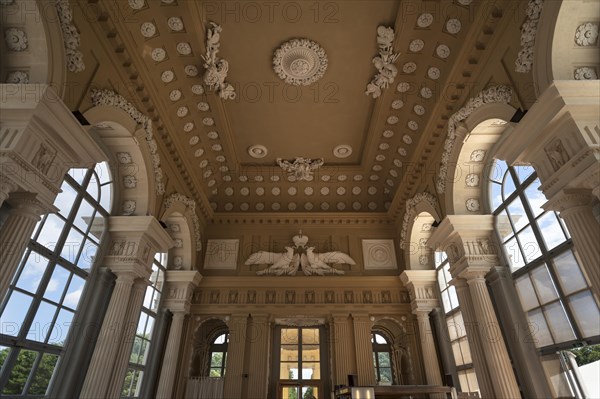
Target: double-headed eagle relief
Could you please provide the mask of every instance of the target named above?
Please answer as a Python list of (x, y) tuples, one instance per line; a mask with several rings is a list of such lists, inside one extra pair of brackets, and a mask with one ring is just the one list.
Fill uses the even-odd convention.
[(300, 231), (299, 234), (293, 237), (294, 247), (285, 247), (286, 252), (280, 253), (261, 251), (251, 254), (244, 265), (261, 264), (272, 265), (263, 270), (257, 271), (257, 275), (287, 275), (291, 276), (295, 275), (300, 267), (305, 275), (343, 275), (344, 271), (337, 269), (327, 264), (343, 264), (356, 265), (355, 261), (347, 254), (337, 251), (322, 253), (314, 253), (314, 247), (307, 247), (308, 237)]

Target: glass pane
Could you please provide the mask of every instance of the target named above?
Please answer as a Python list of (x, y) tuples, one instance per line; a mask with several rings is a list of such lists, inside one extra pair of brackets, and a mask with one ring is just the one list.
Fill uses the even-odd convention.
[(29, 255), (17, 282), (16, 286), (32, 293), (36, 293), (40, 282), (48, 264), (48, 259), (35, 252), (31, 251)]
[(294, 328), (295, 329), (282, 329), (281, 332), (281, 344), (298, 344), (298, 329)]
[(506, 243), (505, 246), (507, 257), (510, 263), (510, 265), (513, 270), (521, 268), (525, 265), (524, 259), (521, 252), (520, 247), (515, 237)]
[(507, 170), (508, 170), (508, 166), (505, 161), (501, 160), (496, 160), (494, 163), (493, 167), (489, 172), (489, 179), (496, 182), (501, 183)]
[(34, 351), (21, 349), (17, 358), (16, 364), (12, 369), (8, 380), (2, 391), (3, 394), (12, 394), (17, 395), (22, 394), (24, 387), (29, 376), (33, 365), (38, 353)]
[(153, 331), (154, 321), (155, 323), (155, 318), (152, 316), (148, 316), (148, 320), (144, 334), (144, 338), (150, 339)]
[(46, 337), (51, 329), (53, 320), (57, 309), (57, 307), (47, 302), (42, 301), (39, 306), (37, 312), (33, 321), (29, 328), (26, 338), (30, 340), (41, 342), (45, 342)]
[(557, 301), (544, 307), (545, 314), (555, 340), (555, 342), (563, 342), (573, 340), (576, 338), (561, 302)]
[(144, 332), (146, 327), (146, 323), (148, 319), (148, 315), (144, 312), (141, 312), (140, 315), (138, 322), (136, 333), (139, 336), (144, 336)]
[(80, 232), (73, 228), (69, 232), (69, 233), (60, 254), (60, 256), (72, 263), (75, 263), (77, 255), (78, 255), (84, 240), (84, 236)]
[(534, 217), (538, 216), (544, 212), (544, 210), (542, 207), (547, 201), (543, 193), (539, 189), (540, 185), (540, 180), (536, 178), (524, 191), (525, 195), (528, 201), (529, 205)]
[(537, 309), (526, 313), (530, 324), (529, 325), (533, 340), (538, 348), (553, 344), (554, 342), (550, 333), (541, 309)]
[(476, 373), (474, 369), (468, 369), (470, 370), (466, 370), (466, 375), (468, 382), (470, 392), (478, 392), (479, 388), (477, 380)]
[(380, 367), (391, 367), (390, 358), (390, 353), (388, 352), (379, 352), (378, 354), (378, 358)]
[(379, 382), (392, 382), (392, 373), (391, 368), (380, 368), (379, 371), (380, 374), (380, 378)]
[(528, 274), (520, 277), (515, 280), (515, 285), (523, 310), (527, 312), (531, 309), (540, 306), (532, 284)]
[(459, 342), (457, 341), (452, 343), (452, 348), (455, 360), (456, 366), (460, 366), (466, 363), (465, 362), (463, 358)]
[(211, 368), (209, 373), (209, 377), (221, 377), (221, 369), (220, 367), (218, 368)]
[(56, 365), (58, 360), (58, 355), (47, 354), (43, 354), (40, 362), (37, 368), (35, 376), (30, 387), (28, 391), (29, 394), (41, 395), (45, 394), (54, 371)]
[(68, 175), (70, 175), (77, 183), (81, 185), (88, 171), (88, 169), (82, 168), (73, 168), (68, 171)]
[(320, 359), (320, 355), (319, 346), (317, 345), (303, 345), (302, 348), (302, 360), (305, 361), (319, 361)]
[(586, 281), (581, 271), (572, 251), (569, 250), (561, 254), (553, 259), (554, 269), (558, 276), (562, 289), (567, 295), (573, 292), (587, 287)]
[(299, 387), (294, 387), (296, 386), (291, 387), (285, 386), (286, 387), (282, 387), (282, 399), (299, 399)]
[(490, 186), (490, 193), (489, 193), (491, 201), (492, 206), (492, 211), (495, 211), (502, 203), (503, 202), (501, 190), (501, 185), (497, 183), (491, 181)]
[(448, 291), (443, 291), (441, 294), (443, 307), (446, 314), (452, 310), (452, 306), (451, 305)]
[(77, 275), (73, 274), (67, 292), (63, 301), (63, 305), (71, 308), (76, 309), (82, 294), (86, 281)]
[(10, 348), (4, 346), (0, 346), (0, 369), (1, 369), (5, 361), (8, 356), (10, 349)]
[(48, 343), (60, 346), (64, 346), (74, 315), (74, 313), (70, 311), (65, 309), (61, 309), (59, 313), (55, 323), (52, 331), (48, 339)]
[(435, 264), (436, 268), (440, 266), (447, 258), (447, 256), (445, 252), (443, 251), (437, 251), (434, 253), (435, 259)]
[(143, 365), (144, 365), (147, 360), (148, 350), (149, 352), (150, 346), (150, 341), (143, 338), (140, 342), (140, 347), (139, 351), (138, 364)]
[(513, 236), (514, 232), (509, 220), (506, 210), (501, 211), (496, 218), (496, 225), (498, 232), (502, 238), (502, 242), (506, 242), (509, 238)]
[(379, 344), (387, 344), (387, 340), (381, 335), (379, 334), (375, 334), (375, 342)]
[(226, 334), (221, 334), (214, 340), (214, 344), (221, 344), (225, 343), (225, 338)]
[(22, 326), (32, 300), (32, 297), (19, 292), (14, 291), (10, 294), (10, 298), (1, 316), (2, 320), (0, 324), (0, 333), (3, 334), (13, 336), (17, 336)]
[(503, 184), (502, 188), (503, 194), (503, 199), (506, 200), (515, 190), (515, 185), (511, 176), (510, 173), (506, 173), (504, 176)]
[(575, 317), (579, 328), (584, 337), (597, 336), (600, 331), (600, 314), (597, 306), (590, 291), (585, 291), (572, 296), (568, 299), (570, 308)]
[(281, 362), (280, 365), (280, 379), (289, 380), (297, 380), (299, 376), (298, 371), (299, 367), (297, 362)]
[(112, 184), (105, 184), (101, 186), (100, 200), (99, 202), (101, 207), (105, 209), (107, 212), (111, 212), (112, 196)]
[(522, 203), (520, 197), (516, 197), (508, 206), (508, 211), (509, 215), (514, 227), (515, 231), (518, 231), (529, 223), (528, 219), (526, 214)]
[(458, 305), (459, 305), (455, 286), (450, 286), (448, 289), (448, 290), (450, 301), (453, 310), (454, 309), (458, 307)]
[(221, 367), (223, 363), (223, 352), (213, 352), (211, 355), (211, 361), (210, 363), (211, 367)]
[(514, 171), (515, 171), (519, 181), (521, 184), (525, 182), (525, 180), (535, 172), (535, 169), (530, 165), (524, 165), (522, 166), (513, 166)]
[(77, 197), (77, 191), (65, 180), (61, 186), (62, 192), (57, 195), (54, 205), (59, 209), (59, 213), (67, 219)]
[(92, 180), (97, 180), (99, 184), (103, 184), (111, 181), (111, 175), (109, 170), (108, 163), (104, 161), (97, 164), (94, 169), (96, 175), (92, 175)]
[(302, 331), (302, 343), (305, 344), (318, 344), (319, 342), (319, 330), (314, 328), (303, 328)]
[(55, 265), (55, 268), (50, 279), (48, 283), (44, 294), (44, 298), (59, 303), (71, 273), (59, 265)]
[(554, 284), (545, 264), (531, 271), (531, 278), (535, 286), (539, 300), (542, 305), (559, 297), (555, 289)]
[(296, 345), (281, 345), (281, 361), (297, 361), (298, 359), (298, 346)]
[(139, 358), (140, 354), (140, 350), (141, 350), (143, 345), (142, 343), (143, 339), (135, 335), (134, 340), (132, 347), (132, 351), (130, 357), (130, 362), (133, 363), (140, 363)]
[(82, 200), (81, 204), (73, 221), (74, 225), (76, 226), (84, 232), (87, 232), (89, 225), (93, 222), (93, 218), (95, 209), (87, 200)]
[(297, 399), (314, 399), (318, 398), (318, 387), (309, 387), (303, 386), (301, 389), (301, 396)]
[(464, 392), (470, 392), (469, 382), (467, 376), (466, 371), (461, 371), (459, 372), (458, 373), (459, 381), (461, 389)]
[(473, 363), (472, 362), (470, 348), (466, 337), (465, 337), (461, 339), (460, 338), (459, 342), (461, 350), (465, 364)]
[(143, 374), (143, 371), (129, 369), (125, 378), (123, 387), (122, 396), (127, 397), (135, 397), (139, 396), (139, 393), (141, 386)]
[(98, 251), (98, 245), (94, 242), (88, 238), (85, 243), (77, 261), (77, 266), (82, 269), (88, 272), (92, 270), (91, 269), (95, 260), (96, 255)]
[(517, 235), (524, 254), (526, 262), (529, 263), (534, 260), (541, 256), (541, 252), (538, 241), (533, 232), (532, 228), (529, 226)]
[(316, 362), (304, 362), (302, 365), (302, 380), (320, 379), (320, 363)]
[(46, 219), (39, 235), (37, 238), (37, 242), (49, 249), (53, 251), (56, 246), (56, 243), (61, 234), (65, 223), (60, 217), (55, 214), (49, 214)]
[(548, 250), (551, 250), (562, 243), (566, 241), (566, 238), (557, 219), (556, 213), (552, 212), (548, 212), (538, 219), (537, 222), (545, 243)]

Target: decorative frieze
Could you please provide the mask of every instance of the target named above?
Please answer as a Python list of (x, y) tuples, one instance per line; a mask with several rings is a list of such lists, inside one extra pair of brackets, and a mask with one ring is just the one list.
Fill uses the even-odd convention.
[(393, 83), (398, 71), (397, 67), (393, 64), (397, 59), (400, 53), (393, 53), (393, 44), (395, 33), (393, 28), (382, 26), (377, 27), (377, 42), (379, 49), (379, 55), (374, 57), (372, 61), (378, 72), (372, 80), (367, 86), (366, 95), (370, 95), (374, 98), (378, 98), (381, 94), (383, 90)]
[(81, 72), (86, 69), (83, 60), (83, 54), (79, 51), (80, 43), (80, 36), (77, 28), (73, 25), (72, 20), (73, 18), (71, 9), (69, 4), (69, 0), (56, 0), (56, 7), (63, 36), (63, 41), (67, 59), (67, 66), (70, 71), (76, 73)]
[(176, 203), (179, 202), (183, 203), (186, 207), (187, 212), (192, 221), (194, 229), (195, 240), (196, 246), (196, 251), (201, 251), (202, 247), (202, 243), (200, 225), (198, 217), (196, 213), (196, 202), (190, 198), (180, 193), (176, 193), (171, 195), (166, 199), (165, 204), (165, 208), (168, 209)]
[(598, 24), (596, 23), (587, 22), (578, 26), (576, 31), (574, 40), (577, 45), (582, 47), (586, 47), (595, 45), (598, 37)]
[(527, 17), (521, 28), (521, 41), (520, 39), (521, 48), (515, 62), (515, 71), (522, 73), (530, 72), (533, 64), (533, 56), (536, 37), (539, 20), (542, 10), (543, 4), (543, 0), (530, 0), (526, 11)]
[(415, 208), (417, 204), (423, 201), (430, 205), (433, 209), (437, 209), (437, 201), (436, 197), (432, 194), (427, 192), (423, 192), (417, 194), (406, 202), (404, 215), (401, 233), (401, 242), (405, 242), (407, 234), (408, 226), (409, 224), (416, 215), (415, 212)]

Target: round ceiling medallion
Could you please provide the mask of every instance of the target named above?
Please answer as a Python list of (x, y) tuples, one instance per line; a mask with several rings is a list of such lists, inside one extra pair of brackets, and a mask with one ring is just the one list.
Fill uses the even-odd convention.
[(253, 145), (248, 148), (248, 153), (251, 157), (256, 158), (264, 158), (267, 154), (267, 149), (265, 146), (261, 145)]
[(335, 157), (340, 158), (345, 158), (351, 155), (352, 153), (352, 147), (349, 145), (342, 144), (344, 145), (341, 145), (337, 146), (333, 149), (333, 153)]
[(306, 39), (294, 39), (282, 44), (275, 52), (273, 60), (273, 65), (275, 73), (288, 84), (299, 86), (300, 85), (307, 86), (319, 80), (324, 74), (327, 68), (328, 62), (325, 52), (316, 42)]

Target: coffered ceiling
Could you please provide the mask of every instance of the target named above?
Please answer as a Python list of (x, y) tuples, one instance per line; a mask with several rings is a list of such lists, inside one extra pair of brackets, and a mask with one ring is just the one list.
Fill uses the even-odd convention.
[[(385, 212), (404, 188), (402, 182), (411, 166), (423, 161), (443, 144), (438, 132), (432, 142), (433, 128), (444, 127), (440, 123), (460, 97), (450, 90), (467, 86), (472, 72), (461, 70), (461, 81), (456, 81), (458, 60), (465, 61), (476, 46), (469, 37), (478, 6), (470, 0), (446, 0), (430, 2), (371, 1), (309, 2), (265, 2), (146, 0), (130, 0), (121, 4), (125, 17), (117, 25), (146, 85), (164, 125), (195, 185), (216, 212)], [(306, 86), (290, 85), (280, 78), (273, 68), (274, 52), (287, 41), (304, 38), (315, 42), (326, 53), (327, 67), (319, 81)], [(392, 84), (376, 99), (364, 92), (378, 71), (372, 60), (378, 55), (377, 26), (394, 28), (393, 52), (399, 54), (394, 63), (398, 71)], [(212, 23), (220, 25), (218, 58), (228, 61), (227, 81), (237, 93), (235, 99), (223, 99), (203, 82), (206, 43)], [(293, 162), (296, 157), (325, 160), (307, 180), (300, 180), (281, 169), (275, 161), (279, 158)], [(336, 156), (335, 147), (343, 149)]]

